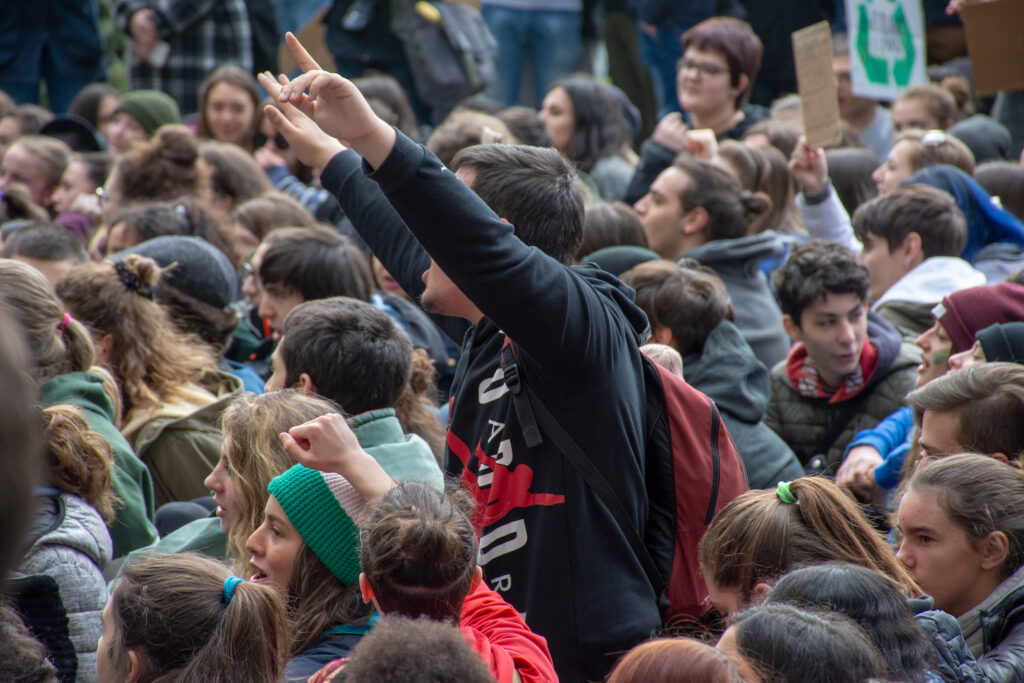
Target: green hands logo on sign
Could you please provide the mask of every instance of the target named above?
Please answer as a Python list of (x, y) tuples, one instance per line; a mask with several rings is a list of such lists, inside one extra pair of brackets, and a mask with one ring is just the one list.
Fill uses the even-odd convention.
[[(877, 56), (872, 49), (872, 42), (882, 46), (892, 57), (891, 66), (892, 79), (899, 87), (906, 87), (910, 82), (916, 55), (912, 34), (902, 5), (898, 5), (892, 16), (886, 12), (869, 9), (868, 4), (861, 4), (858, 9), (858, 20), (856, 48), (869, 81), (876, 84), (885, 85), (890, 84), (890, 59), (886, 56)], [(877, 38), (872, 41), (872, 33)], [(887, 0), (890, 4), (896, 0)]]

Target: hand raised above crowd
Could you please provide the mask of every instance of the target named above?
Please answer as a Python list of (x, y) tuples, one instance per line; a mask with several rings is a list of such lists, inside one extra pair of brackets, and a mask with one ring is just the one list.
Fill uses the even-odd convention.
[(820, 149), (811, 149), (807, 144), (805, 136), (801, 135), (789, 162), (789, 169), (795, 181), (800, 185), (805, 196), (811, 196), (819, 194), (825, 189), (828, 183), (828, 172), (824, 150)]

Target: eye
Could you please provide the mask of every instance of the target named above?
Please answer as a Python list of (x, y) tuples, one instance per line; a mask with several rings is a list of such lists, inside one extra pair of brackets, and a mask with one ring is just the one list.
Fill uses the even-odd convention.
[(917, 539), (920, 544), (925, 546), (929, 545), (934, 542), (934, 538), (926, 535), (918, 535)]

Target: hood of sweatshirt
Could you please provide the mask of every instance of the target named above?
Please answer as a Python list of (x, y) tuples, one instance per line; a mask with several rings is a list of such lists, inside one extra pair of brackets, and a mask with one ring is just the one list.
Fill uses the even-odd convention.
[(780, 259), (786, 252), (793, 238), (769, 230), (758, 234), (733, 239), (713, 240), (685, 252), (682, 256), (694, 259), (718, 272), (725, 270), (742, 271), (748, 277), (754, 277), (764, 261)]
[(951, 257), (933, 257), (925, 260), (890, 287), (872, 306), (875, 311), (886, 301), (897, 301), (915, 303), (937, 303), (954, 291), (986, 284), (986, 275), (961, 258)]
[(738, 329), (732, 322), (725, 320), (708, 335), (702, 354), (691, 354), (684, 358), (684, 375), (688, 383), (715, 401), (721, 411), (726, 412), (747, 423), (758, 423), (763, 417), (770, 398), (770, 380), (767, 368), (758, 360)]

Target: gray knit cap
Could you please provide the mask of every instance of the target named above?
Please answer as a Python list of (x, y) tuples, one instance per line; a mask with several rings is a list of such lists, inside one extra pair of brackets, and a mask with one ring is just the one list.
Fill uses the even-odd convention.
[(156, 237), (110, 256), (109, 260), (121, 261), (129, 254), (136, 254), (153, 259), (163, 269), (174, 263), (174, 267), (166, 270), (161, 279), (169, 285), (198, 300), (218, 308), (224, 308), (238, 299), (238, 280), (237, 275), (226, 255), (198, 236), (171, 236)]

